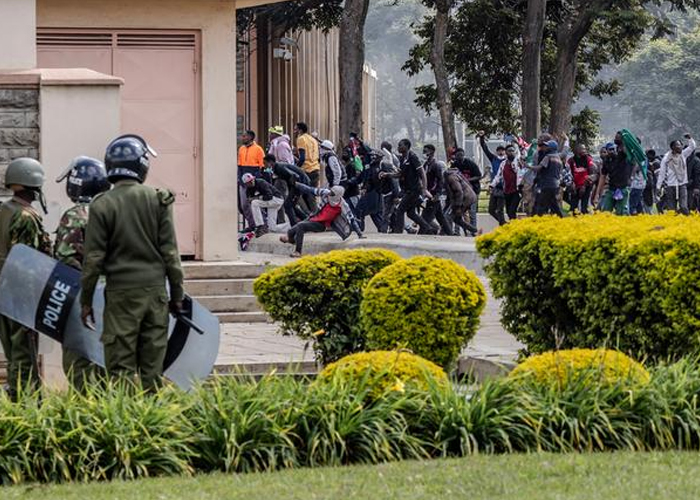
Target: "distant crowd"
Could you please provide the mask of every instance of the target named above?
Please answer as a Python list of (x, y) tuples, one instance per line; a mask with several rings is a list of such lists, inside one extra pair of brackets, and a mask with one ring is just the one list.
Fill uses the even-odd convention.
[(304, 233), (333, 230), (346, 240), (354, 231), (362, 239), (367, 216), (380, 233), (415, 233), (429, 235), (474, 236), (480, 232), (478, 221), (479, 199), (483, 190), (488, 191), (488, 213), (501, 225), (519, 216), (585, 214), (593, 210), (610, 211), (620, 215), (633, 215), (671, 210), (684, 214), (700, 209), (700, 153), (695, 154), (696, 143), (688, 133), (684, 142), (674, 140), (662, 158), (653, 150), (644, 150), (639, 139), (627, 130), (621, 131), (593, 157), (581, 143), (571, 148), (567, 137), (558, 140), (549, 134), (543, 134), (530, 144), (521, 138), (511, 137), (492, 151), (483, 132), (476, 134), (490, 166), (484, 172), (460, 147), (449, 151), (447, 162), (437, 160), (435, 145), (424, 144), (421, 158), (413, 151), (411, 141), (403, 138), (395, 147), (385, 140), (378, 149), (371, 148), (356, 134), (350, 134), (347, 144), (337, 148), (333, 143), (310, 134), (308, 125), (300, 121), (294, 128), (295, 143), (280, 125), (269, 129), (270, 141), (265, 151), (257, 142), (254, 131), (245, 131), (239, 151), (239, 209), (244, 221), (239, 237), (243, 250), (252, 238), (271, 232), (282, 233), (280, 240), (295, 246), (292, 256), (302, 255)]

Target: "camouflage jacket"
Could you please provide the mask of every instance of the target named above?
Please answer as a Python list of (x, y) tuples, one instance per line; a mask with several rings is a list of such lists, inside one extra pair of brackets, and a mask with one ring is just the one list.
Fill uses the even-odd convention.
[(27, 202), (14, 196), (11, 200), (0, 206), (0, 267), (3, 263), (12, 246), (16, 244), (25, 244), (51, 256), (51, 241), (49, 236), (44, 230), (41, 215)]
[(69, 209), (63, 214), (56, 232), (56, 238), (54, 250), (54, 257), (61, 262), (81, 271), (83, 261), (84, 253), (85, 229), (87, 225), (89, 205), (85, 203), (78, 203)]

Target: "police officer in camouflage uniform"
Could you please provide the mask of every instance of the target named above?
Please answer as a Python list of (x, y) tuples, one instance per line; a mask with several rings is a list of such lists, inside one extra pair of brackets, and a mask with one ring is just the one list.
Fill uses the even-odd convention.
[[(107, 178), (106, 171), (103, 163), (97, 159), (81, 156), (74, 159), (63, 174), (57, 178), (56, 182), (66, 181), (66, 192), (71, 201), (75, 204), (64, 213), (57, 229), (54, 250), (54, 257), (61, 262), (80, 271), (83, 265), (85, 232), (88, 220), (89, 204), (94, 196), (110, 189), (110, 184)], [(91, 375), (100, 373), (99, 367), (72, 350), (63, 347), (63, 370), (70, 381), (79, 391), (83, 388), (87, 380)]]
[[(45, 211), (45, 204), (42, 191), (44, 180), (44, 172), (40, 163), (33, 158), (17, 158), (8, 165), (5, 175), (5, 187), (13, 191), (13, 198), (0, 206), (0, 271), (13, 245), (24, 244), (50, 255), (51, 245), (48, 234), (43, 230), (42, 215), (31, 206), (34, 201), (40, 201)], [(11, 398), (16, 399), (20, 388), (24, 386), (34, 389), (39, 387), (38, 350), (38, 340), (36, 332), (31, 331), (6, 317), (0, 315), (0, 339), (8, 364), (8, 390)]]
[[(112, 190), (95, 197), (91, 205), (86, 232), (81, 298), (83, 323), (88, 327), (95, 327), (92, 306), (93, 294), (100, 275), (106, 275), (104, 323), (102, 338), (107, 373), (111, 376), (138, 376), (144, 388), (152, 390), (158, 386), (162, 377), (169, 321), (168, 310), (177, 315), (181, 313), (184, 295), (182, 270), (176, 240), (173, 213), (174, 194), (166, 190), (159, 190), (143, 185), (149, 169), (149, 156), (157, 155), (140, 136), (126, 135), (115, 139), (107, 148), (105, 159), (108, 178), (115, 186)], [(170, 287), (170, 298), (166, 289), (166, 278)]]

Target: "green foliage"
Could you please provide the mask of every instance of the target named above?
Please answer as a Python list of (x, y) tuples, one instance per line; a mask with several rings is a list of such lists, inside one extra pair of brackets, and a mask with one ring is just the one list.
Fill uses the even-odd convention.
[(404, 391), (389, 391), (380, 398), (371, 397), (375, 388), (368, 377), (346, 377), (338, 373), (314, 384), (288, 377), (266, 377), (259, 381), (221, 376), (188, 395), (171, 388), (156, 394), (139, 393), (121, 386), (109, 386), (82, 396), (72, 393), (28, 396), (17, 404), (0, 397), (0, 477), (4, 483), (81, 481), (216, 471), (239, 472), (366, 463), (487, 453), (552, 451), (563, 452), (630, 450), (698, 450), (700, 446), (700, 368), (697, 358), (652, 368), (650, 383), (630, 387), (623, 384), (590, 384), (595, 377), (582, 376), (561, 387), (544, 384), (524, 384), (517, 378), (492, 379), (467, 391), (436, 382), (421, 388), (407, 384)]
[[(522, 73), (521, 65), (523, 28), (525, 24), (527, 2), (518, 0), (475, 0), (467, 2), (458, 2), (452, 15), (445, 47), (446, 63), (451, 79), (452, 97), (455, 113), (472, 130), (516, 132), (520, 129), (518, 104), (521, 91)], [(561, 77), (557, 72), (557, 36), (562, 25), (575, 19), (586, 9), (598, 8), (593, 23), (577, 49), (575, 95), (591, 88), (597, 96), (617, 92), (620, 88), (618, 82), (601, 82), (596, 77), (607, 64), (619, 64), (630, 58), (639, 47), (648, 31), (653, 31), (656, 37), (668, 35), (672, 27), (670, 17), (651, 14), (648, 7), (659, 3), (655, 0), (629, 0), (610, 2), (603, 9), (590, 2), (570, 2), (549, 0), (547, 9), (542, 52), (541, 88), (543, 125), (547, 124), (550, 114), (550, 101)], [(426, 17), (416, 30), (421, 39), (412, 49), (404, 68), (409, 74), (415, 74), (429, 64), (429, 49), (433, 31), (432, 18)], [(416, 102), (426, 110), (435, 110), (435, 85), (418, 86)], [(671, 9), (697, 8), (699, 2), (679, 0), (669, 3)], [(645, 79), (653, 88), (656, 78), (645, 75)]]
[(652, 41), (626, 65), (623, 75), (628, 96), (623, 101), (631, 108), (633, 119), (645, 122), (650, 128), (666, 132), (669, 140), (676, 139), (686, 133), (700, 128), (700, 63), (700, 27), (689, 33), (685, 34), (674, 40), (660, 40)]
[(381, 397), (388, 391), (396, 391), (403, 392), (407, 385), (421, 389), (426, 390), (431, 383), (443, 384), (447, 383), (447, 377), (443, 369), (431, 362), (411, 353), (403, 351), (373, 351), (352, 354), (325, 367), (318, 379), (322, 383), (335, 377), (352, 380), (368, 377), (369, 381), (375, 388), (372, 395), (376, 397)]
[(485, 305), (486, 297), (483, 285), (474, 274), (452, 260), (420, 256), (398, 262), (382, 270), (370, 281), (363, 294), (360, 316), (361, 326), (367, 337), (367, 346), (371, 349), (384, 349), (405, 348), (443, 367), (451, 367), (462, 349), (475, 334), (479, 324), (479, 317)]
[(672, 214), (660, 216), (618, 217), (608, 214), (564, 219), (534, 218), (511, 224), (477, 240), (477, 248), (483, 257), (491, 259), (487, 269), (495, 295), (504, 299), (502, 306), (502, 322), (506, 329), (527, 346), (527, 352), (538, 353), (555, 349), (612, 347), (639, 359), (650, 357), (656, 359), (675, 358), (700, 351), (700, 338), (696, 333), (700, 327), (700, 306), (697, 301), (700, 293), (700, 217), (678, 217)]
[(175, 390), (163, 390), (156, 396), (150, 396), (121, 385), (115, 386), (108, 383), (106, 389), (88, 388), (86, 394), (71, 392), (64, 394), (53, 393), (41, 399), (37, 395), (29, 396), (20, 404), (13, 404), (4, 394), (0, 396), (0, 481), (4, 484), (31, 481), (74, 481), (128, 479), (160, 475), (189, 474), (194, 469), (190, 466), (192, 437), (182, 416), (185, 405), (182, 394)]
[(334, 361), (350, 353), (364, 350), (365, 338), (359, 326), (359, 309), (364, 287), (377, 272), (400, 259), (396, 253), (381, 249), (362, 250), (338, 250), (315, 256), (307, 256), (287, 265), (272, 270), (260, 276), (254, 283), (254, 293), (265, 310), (276, 322), (280, 323), (283, 333), (296, 335), (312, 342), (317, 359), (324, 364)]
[(570, 383), (579, 383), (579, 377), (593, 377), (583, 382), (594, 386), (616, 384), (624, 384), (632, 387), (649, 382), (650, 376), (644, 366), (622, 353), (607, 349), (572, 349), (566, 350), (552, 351), (529, 357), (517, 366), (508, 376), (518, 378), (524, 382), (557, 387), (565, 386)]
[(577, 114), (572, 117), (572, 132), (575, 144), (582, 144), (591, 150), (596, 146), (595, 142), (599, 132), (600, 113), (586, 106)]

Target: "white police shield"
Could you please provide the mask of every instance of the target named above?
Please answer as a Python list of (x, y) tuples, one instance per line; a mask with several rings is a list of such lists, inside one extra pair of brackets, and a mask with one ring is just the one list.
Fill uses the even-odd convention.
[[(15, 245), (11, 250), (0, 274), (0, 313), (26, 327), (51, 337), (100, 366), (104, 366), (104, 352), (100, 338), (103, 327), (102, 319), (104, 308), (104, 283), (98, 284), (93, 301), (96, 323), (96, 332), (83, 326), (80, 316), (80, 272), (57, 261), (25, 245)], [(219, 349), (220, 328), (218, 318), (193, 299), (187, 296), (185, 300), (185, 313), (182, 318), (170, 317), (168, 347), (164, 364), (164, 375), (183, 389), (190, 389), (198, 380), (202, 380), (211, 374)]]

